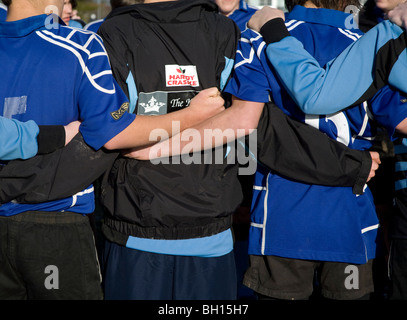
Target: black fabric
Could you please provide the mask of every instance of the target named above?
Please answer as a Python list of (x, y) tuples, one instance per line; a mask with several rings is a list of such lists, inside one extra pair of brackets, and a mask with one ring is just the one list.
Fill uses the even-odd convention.
[(21, 203), (40, 203), (69, 197), (76, 193), (81, 191), (90, 185), (111, 167), (118, 154), (117, 152), (110, 152), (103, 149), (95, 151), (85, 143), (81, 134), (79, 132), (66, 147), (59, 149), (52, 153), (44, 155), (38, 155), (30, 159), (24, 160), (17, 160), (11, 161), (0, 170), (0, 203), (5, 203), (15, 200)]
[(9, 217), (0, 216), (0, 300), (54, 300), (58, 299), (67, 300), (102, 300), (102, 293), (100, 273), (93, 236), (93, 232), (90, 226), (88, 217), (79, 214), (58, 212), (43, 212), (30, 211)]
[[(243, 283), (250, 288), (262, 295), (276, 299), (291, 300), (308, 300), (313, 296), (318, 297), (319, 292), (325, 298), (335, 300), (357, 300), (372, 293), (374, 289), (372, 269), (372, 260), (369, 260), (366, 264), (354, 265), (347, 263), (339, 262), (323, 261), (303, 260), (274, 256), (258, 256), (250, 255), (250, 266), (245, 274)], [(358, 282), (356, 287), (355, 281), (351, 283), (352, 287), (347, 287), (347, 282), (352, 275), (358, 274)], [(352, 268), (350, 272), (346, 268)]]
[(274, 103), (268, 103), (263, 110), (257, 130), (258, 152), (257, 158), (260, 163), (290, 179), (311, 184), (317, 184), (331, 186), (352, 186), (354, 194), (362, 194), (370, 171), (372, 162), (369, 152), (350, 149), (344, 145), (330, 138), (315, 128), (292, 119), (286, 115)]
[[(397, 189), (398, 190), (393, 189), (394, 193), (393, 192), (394, 202), (393, 211), (390, 227), (390, 237), (393, 239), (398, 239), (407, 240), (407, 188), (402, 187)], [(407, 170), (396, 170), (393, 166), (394, 176), (393, 184), (398, 181), (401, 182), (407, 180)], [(401, 164), (407, 162), (407, 153), (401, 152), (396, 153), (394, 158), (395, 164)], [(395, 148), (399, 148), (403, 151), (403, 140), (405, 136), (401, 134), (396, 135), (399, 138), (394, 141)]]
[(388, 78), (392, 69), (394, 65), (397, 61), (400, 54), (404, 51), (407, 46), (407, 33), (403, 32), (398, 38), (390, 40), (379, 49), (376, 55), (374, 73), (374, 79), (371, 85), (361, 97), (351, 105), (357, 105), (373, 97), (379, 89), (380, 89), (388, 83)]
[[(221, 87), (221, 76), (226, 66), (226, 58), (234, 59), (238, 38), (240, 31), (231, 19), (218, 14), (217, 7), (214, 3), (202, 0), (182, 0), (174, 2), (167, 2), (135, 5), (112, 12), (98, 31), (104, 41), (111, 63), (114, 76), (124, 91), (130, 96), (127, 82), (130, 72), (134, 79), (137, 89), (139, 105), (143, 95), (152, 95), (167, 94), (196, 92), (209, 87)], [(187, 164), (173, 156), (170, 164), (154, 164), (149, 161), (141, 161), (123, 158), (118, 159), (107, 176), (103, 179), (101, 200), (106, 209), (106, 225), (116, 231), (124, 232), (129, 235), (144, 237), (153, 236), (166, 239), (178, 239), (207, 236), (231, 227), (231, 215), (242, 201), (242, 192), (237, 176), (238, 165), (234, 164), (209, 162), (206, 153), (202, 153), (201, 163)], [(195, 66), (200, 85), (166, 86), (166, 69), (167, 65)], [(136, 113), (142, 106), (136, 105)], [(209, 159), (215, 156), (213, 152)]]
[(407, 239), (393, 239), (391, 242), (389, 261), (389, 271), (391, 283), (390, 298), (392, 300), (407, 300), (407, 270), (406, 266), (407, 262)]
[(276, 19), (271, 20), (264, 24), (260, 30), (260, 32), (263, 37), (264, 41), (268, 44), (272, 43), (277, 42), (288, 36), (290, 36), (290, 34), (285, 25), (284, 19), (280, 18), (276, 18)]
[(64, 147), (65, 143), (65, 131), (64, 126), (56, 125), (39, 125), (39, 133), (37, 137), (38, 149), (37, 154), (43, 154), (50, 153), (60, 148)]

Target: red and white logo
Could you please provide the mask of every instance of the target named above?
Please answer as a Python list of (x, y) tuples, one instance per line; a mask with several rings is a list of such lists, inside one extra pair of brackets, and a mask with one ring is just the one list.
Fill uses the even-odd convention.
[(199, 87), (199, 81), (197, 73), (196, 66), (191, 65), (187, 66), (173, 65), (165, 65), (166, 77), (166, 86), (169, 87), (182, 86), (186, 86)]

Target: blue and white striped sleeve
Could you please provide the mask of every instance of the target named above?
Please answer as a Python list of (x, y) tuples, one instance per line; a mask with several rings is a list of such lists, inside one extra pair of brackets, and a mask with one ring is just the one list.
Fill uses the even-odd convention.
[[(336, 112), (347, 107), (361, 102), (371, 97), (382, 87), (388, 83), (400, 91), (407, 92), (407, 82), (404, 77), (407, 72), (406, 37), (404, 30), (388, 21), (384, 21), (372, 29), (362, 37), (347, 48), (336, 58), (327, 64), (325, 69), (319, 66), (317, 62), (303, 47), (302, 43), (293, 37), (285, 35), (279, 39), (274, 37), (274, 41), (267, 41), (268, 45), (266, 51), (267, 56), (285, 87), (302, 111), (308, 114), (328, 114)], [(267, 24), (262, 27), (261, 33), (267, 32)]]

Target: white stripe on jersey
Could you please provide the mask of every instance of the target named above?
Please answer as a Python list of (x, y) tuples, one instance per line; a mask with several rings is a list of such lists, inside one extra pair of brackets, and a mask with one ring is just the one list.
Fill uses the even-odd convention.
[(288, 27), (287, 28), (288, 31), (290, 31), (294, 29), (298, 26), (306, 22), (302, 21), (296, 21), (296, 23)]
[(297, 20), (290, 20), (290, 21), (285, 23), (285, 24), (287, 28), (291, 25), (299, 21)]
[(86, 25), (85, 26), (83, 29), (84, 30), (88, 30), (89, 27), (97, 23), (99, 23), (103, 21), (105, 19), (98, 19), (100, 20), (96, 20), (91, 22)]
[(76, 202), (77, 202), (77, 198), (78, 196), (82, 196), (88, 194), (90, 194), (94, 192), (94, 188), (93, 186), (89, 188), (77, 193), (72, 196), (72, 203), (71, 207), (75, 206)]
[(242, 65), (246, 64), (250, 64), (253, 60), (254, 55), (255, 53), (253, 48), (251, 48), (249, 58), (245, 58), (242, 53), (241, 50), (237, 50), (236, 54), (240, 54), (241, 58), (242, 56), (242, 61), (236, 63), (234, 67), (235, 69), (241, 66)]
[[(44, 30), (40, 31), (36, 31), (37, 35), (49, 42), (65, 49), (72, 52), (75, 55), (79, 62), (83, 71), (89, 80), (92, 85), (98, 90), (104, 93), (109, 94), (115, 94), (116, 92), (113, 85), (113, 89), (108, 89), (104, 88), (99, 85), (94, 81), (95, 77), (103, 76), (99, 73), (98, 75), (93, 76), (85, 64), (81, 55), (75, 48), (77, 48), (81, 50), (86, 53), (90, 57), (96, 54), (91, 54), (89, 50), (75, 42), (68, 40), (63, 37), (56, 35), (51, 32)], [(97, 55), (103, 55), (108, 59), (106, 52), (105, 51)], [(90, 32), (86, 33), (91, 34), (94, 36), (94, 33)], [(98, 41), (97, 37), (94, 37), (94, 40)], [(69, 44), (75, 47), (74, 48), (68, 45)], [(109, 70), (103, 71), (108, 72)], [(102, 47), (104, 51), (104, 47), (102, 46)]]
[[(254, 55), (254, 51), (253, 46), (251, 46), (249, 58), (245, 58), (240, 50), (237, 50), (237, 51), (243, 59), (242, 61), (236, 63), (234, 67), (235, 68), (236, 68), (247, 63), (250, 64), (253, 60)], [(240, 41), (246, 43), (251, 44), (262, 38), (262, 35), (254, 31), (253, 32), (257, 33), (257, 36), (249, 39), (245, 38), (240, 38), (239, 42)], [(263, 40), (258, 48), (256, 53), (259, 58), (263, 48), (266, 44)]]
[(354, 41), (357, 41), (361, 36), (357, 34), (351, 32), (345, 29), (339, 28), (338, 29), (339, 31), (346, 36)]
[(375, 224), (377, 225), (373, 225), (365, 228), (361, 230), (361, 232), (362, 234), (372, 230), (378, 229), (379, 228), (379, 224)]

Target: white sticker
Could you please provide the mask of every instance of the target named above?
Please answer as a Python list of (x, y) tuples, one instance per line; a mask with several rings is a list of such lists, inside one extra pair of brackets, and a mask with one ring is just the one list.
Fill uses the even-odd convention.
[(187, 66), (173, 65), (165, 65), (166, 77), (166, 87), (186, 86), (199, 87), (199, 81), (197, 73), (196, 66), (191, 65)]

